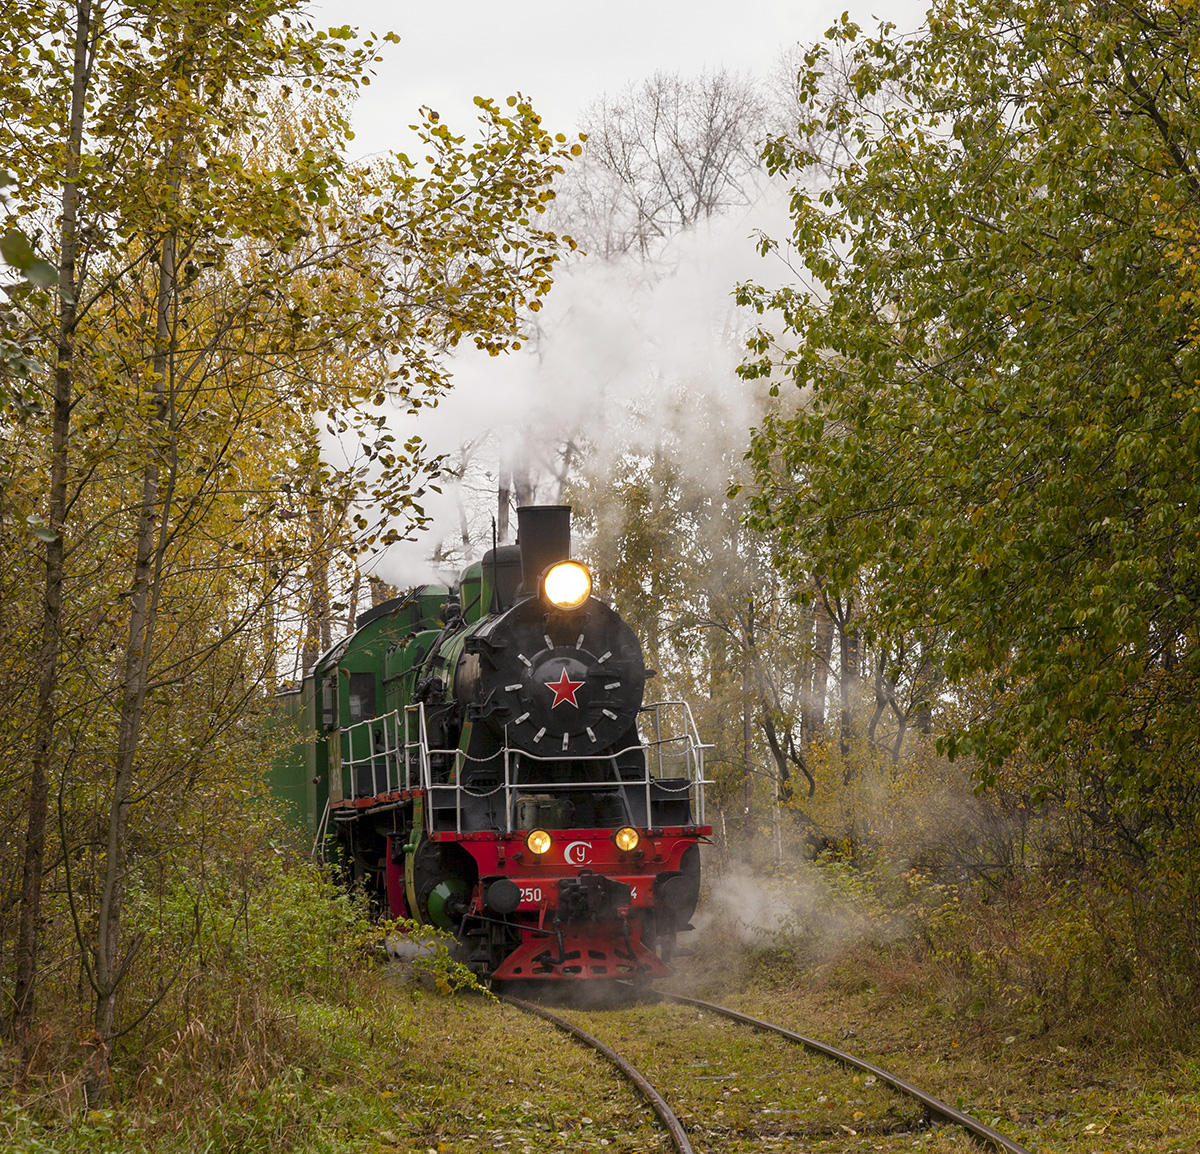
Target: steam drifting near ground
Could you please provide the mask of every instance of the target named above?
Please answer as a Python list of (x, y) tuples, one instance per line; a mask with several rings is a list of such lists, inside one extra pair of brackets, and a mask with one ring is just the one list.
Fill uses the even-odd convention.
[(709, 892), (692, 920), (698, 939), (711, 938), (739, 943), (743, 946), (761, 949), (803, 946), (805, 953), (819, 959), (834, 956), (856, 941), (879, 936), (879, 926), (840, 895), (826, 881), (815, 866), (802, 864), (794, 875), (772, 878), (752, 873), (748, 867), (738, 867), (713, 879)]

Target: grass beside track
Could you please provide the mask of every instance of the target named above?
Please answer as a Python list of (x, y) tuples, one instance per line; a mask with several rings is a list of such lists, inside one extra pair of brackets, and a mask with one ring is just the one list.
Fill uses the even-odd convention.
[(1038, 1034), (1022, 1030), (1020, 1025), (946, 1018), (926, 1002), (897, 1003), (875, 987), (852, 992), (834, 986), (779, 994), (753, 990), (731, 1000), (738, 1008), (798, 1030), (813, 1032), (816, 1025), (839, 1046), (866, 1056), (946, 1101), (974, 1114), (1034, 1151), (1058, 1154), (1103, 1154), (1200, 1151), (1200, 1064), (1193, 1058), (1148, 1052), (1115, 1036), (1086, 1044), (1066, 1033)]
[[(232, 1050), (213, 1027), (192, 1026), (136, 1062), (137, 1073), (119, 1081), (113, 1109), (91, 1113), (81, 1106), (78, 1084), (61, 1076), (36, 1080), (0, 1105), (0, 1148), (18, 1154), (322, 1153), (544, 1154), (550, 1150), (651, 1154), (669, 1148), (649, 1109), (606, 1062), (544, 1022), (478, 996), (443, 997), (395, 966), (366, 968), (342, 1001), (279, 994), (246, 1011), (245, 1028), (259, 1038), (259, 1049)], [(707, 953), (680, 963), (676, 987), (821, 1038), (878, 1062), (954, 1105), (967, 1109), (1041, 1154), (1144, 1154), (1200, 1150), (1200, 1059), (1159, 1053), (1104, 1036), (1102, 1022), (1077, 1023), (1044, 1032), (989, 1018), (952, 1014), (920, 982), (897, 983), (887, 954), (869, 952), (806, 972), (767, 963), (760, 955)], [(936, 1154), (979, 1149), (954, 1128), (913, 1131), (919, 1108), (882, 1087), (786, 1042), (687, 1007), (671, 1005), (566, 1012), (588, 1030), (622, 1051), (661, 1087), (703, 1152), (792, 1151), (805, 1154), (866, 1151)]]
[[(860, 947), (847, 957), (799, 972), (783, 969), (766, 955), (715, 949), (699, 957), (689, 973), (672, 982), (677, 992), (713, 1001), (832, 1043), (878, 1064), (950, 1104), (975, 1115), (1038, 1154), (1155, 1154), (1200, 1151), (1200, 1044), (1183, 1052), (1161, 1050), (1124, 1035), (1101, 1015), (1079, 1016), (1050, 1028), (1030, 1016), (966, 1012), (948, 1002), (936, 971), (908, 965), (906, 955), (890, 947)], [(835, 1147), (807, 1141), (793, 1148), (817, 1152), (823, 1149), (896, 1151), (916, 1148), (934, 1151), (981, 1149), (951, 1127), (942, 1127), (915, 1140), (860, 1135)], [(830, 1110), (847, 1097), (848, 1072), (830, 1061), (830, 1075), (822, 1080)], [(809, 1069), (794, 1046), (793, 1070)], [(840, 1093), (829, 1079), (842, 1081)]]
[(393, 970), (363, 977), (351, 1003), (340, 1005), (300, 998), (275, 1005), (270, 1012), (289, 1059), (269, 1078), (247, 1065), (234, 1069), (175, 1062), (170, 1054), (150, 1079), (132, 1088), (108, 1111), (88, 1111), (79, 1104), (75, 1086), (46, 1089), (0, 1106), (0, 1149), (17, 1154), (225, 1154), (314, 1154), (546, 1150), (659, 1150), (660, 1136), (650, 1111), (601, 1058), (564, 1041), (554, 1028), (486, 998), (464, 994), (447, 998)]

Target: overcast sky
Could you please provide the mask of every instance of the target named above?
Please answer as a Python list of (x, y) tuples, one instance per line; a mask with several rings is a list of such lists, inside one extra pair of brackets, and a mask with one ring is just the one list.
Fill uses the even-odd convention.
[(529, 97), (551, 131), (573, 131), (580, 111), (599, 96), (660, 70), (688, 75), (715, 68), (768, 73), (786, 46), (818, 38), (846, 7), (863, 27), (874, 26), (874, 16), (884, 16), (907, 30), (920, 24), (921, 0), (879, 0), (860, 4), (839, 0), (611, 0), (601, 3), (573, 0), (519, 5), (491, 0), (456, 0), (452, 3), (398, 3), (387, 0), (321, 0), (311, 8), (319, 25), (348, 23), (364, 32), (397, 32), (400, 45), (385, 45), (377, 79), (364, 91), (355, 114), (356, 150), (361, 155), (405, 146), (405, 126), (414, 122), (421, 104), (432, 106), (454, 130), (468, 133), (474, 121), (473, 96), (482, 95), (499, 99), (518, 91)]

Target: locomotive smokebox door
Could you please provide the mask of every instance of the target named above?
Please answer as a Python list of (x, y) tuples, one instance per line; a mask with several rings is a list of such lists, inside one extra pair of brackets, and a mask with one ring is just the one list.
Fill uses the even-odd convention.
[(628, 738), (642, 700), (646, 676), (640, 644), (632, 629), (609, 606), (593, 598), (574, 611), (547, 610), (538, 597), (523, 598), (507, 612), (489, 620), (469, 639), (456, 676), (457, 688), (472, 720), (484, 721), (517, 748), (544, 757), (557, 755), (590, 756)]

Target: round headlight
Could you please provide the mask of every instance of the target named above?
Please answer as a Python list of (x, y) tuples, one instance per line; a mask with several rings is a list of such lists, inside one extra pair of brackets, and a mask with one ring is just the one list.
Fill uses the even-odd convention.
[(619, 850), (629, 852), (636, 849), (640, 841), (640, 836), (637, 830), (631, 827), (622, 827), (613, 836), (614, 842)]
[(587, 567), (578, 562), (566, 561), (552, 566), (544, 576), (542, 586), (546, 600), (558, 608), (567, 610), (579, 608), (587, 601), (592, 589), (592, 580)]
[(549, 833), (540, 829), (535, 829), (528, 833), (525, 840), (525, 845), (531, 853), (539, 856), (548, 852), (552, 844), (552, 839)]

